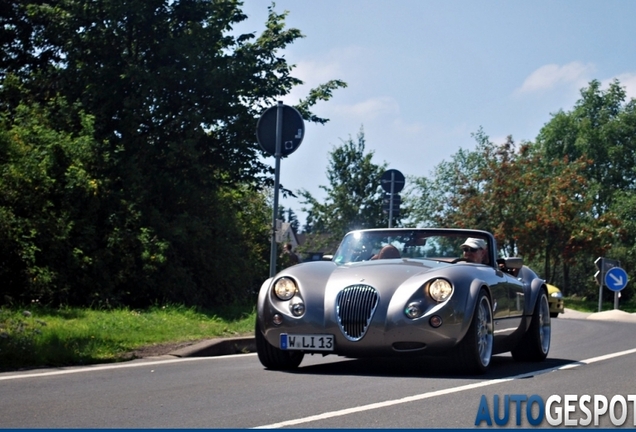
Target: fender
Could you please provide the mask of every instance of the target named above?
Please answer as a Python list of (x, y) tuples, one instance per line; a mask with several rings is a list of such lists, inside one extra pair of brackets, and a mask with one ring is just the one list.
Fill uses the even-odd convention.
[(473, 317), (475, 313), (476, 309), (477, 296), (482, 288), (486, 290), (489, 299), (492, 306), (492, 294), (489, 285), (483, 280), (476, 279), (472, 281), (470, 286), (468, 295), (466, 297), (466, 303), (464, 306), (464, 311), (469, 311), (468, 306), (471, 305), (470, 313), (465, 313), (463, 317), (461, 333), (461, 337), (463, 338), (468, 330), (472, 322)]

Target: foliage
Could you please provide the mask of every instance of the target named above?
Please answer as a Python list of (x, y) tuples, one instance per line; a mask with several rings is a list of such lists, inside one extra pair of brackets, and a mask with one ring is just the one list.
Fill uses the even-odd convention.
[[(438, 226), (481, 229), (492, 232), (497, 240), (502, 256), (522, 256), (529, 261), (544, 260), (539, 266), (544, 277), (551, 281), (554, 275), (553, 269), (558, 263), (565, 269), (574, 264), (582, 251), (600, 254), (610, 247), (615, 219), (609, 217), (595, 218), (591, 216), (592, 198), (589, 194), (584, 173), (590, 163), (583, 159), (575, 161), (561, 160), (548, 160), (529, 143), (523, 144), (519, 150), (510, 136), (502, 145), (494, 145), (481, 130), (475, 136), (478, 145), (473, 152), (460, 150), (450, 162), (444, 162), (437, 167), (435, 180), (417, 179), (409, 197), (414, 223), (426, 223)], [(570, 286), (566, 277), (562, 286), (566, 292)]]
[[(79, 110), (77, 116), (67, 114), (75, 110), (61, 99), (52, 99), (48, 105), (18, 106), (12, 119), (4, 114), (0, 120), (0, 248), (0, 278), (3, 282), (3, 302), (9, 302), (19, 298), (32, 299), (65, 296), (87, 267), (91, 265), (93, 257), (87, 255), (85, 246), (89, 246), (93, 228), (91, 223), (104, 183), (91, 172), (99, 161), (94, 149), (97, 145), (93, 138), (93, 119)], [(80, 123), (82, 128), (77, 135), (52, 130), (51, 124), (63, 120)]]
[(282, 206), (279, 206), (278, 211), (278, 219), (284, 222), (289, 223), (294, 232), (298, 233), (300, 229), (300, 223), (297, 216), (294, 211), (290, 208), (286, 208)]
[[(298, 29), (285, 28), (285, 13), (277, 14), (271, 6), (263, 33), (233, 34), (233, 27), (245, 19), (240, 1), (148, 0), (87, 2), (74, 0), (50, 2), (9, 0), (0, 10), (0, 103), (3, 177), (0, 213), (2, 272), (13, 269), (0, 301), (6, 304), (37, 300), (54, 305), (145, 306), (157, 301), (209, 306), (250, 298), (267, 274), (267, 201), (259, 191), (271, 184), (271, 168), (263, 163), (253, 130), (262, 110), (303, 82), (292, 76), (292, 67), (279, 52), (302, 36)], [(309, 111), (317, 101), (330, 99), (333, 91), (346, 85), (335, 79), (312, 90), (297, 106), (307, 121), (327, 122)]]
[[(498, 239), (502, 255), (522, 255), (532, 267), (539, 269), (545, 278), (560, 285), (566, 293), (586, 294), (597, 289), (591, 276), (596, 270), (593, 263), (597, 256), (608, 256), (620, 260), (629, 273), (634, 267), (636, 228), (633, 217), (636, 201), (634, 197), (634, 128), (636, 124), (634, 113), (635, 100), (625, 103), (625, 92), (615, 80), (606, 91), (601, 90), (599, 82), (593, 81), (588, 88), (581, 90), (582, 98), (571, 113), (560, 112), (542, 129), (536, 143), (523, 143), (518, 149), (511, 136), (501, 145), (492, 144), (481, 129), (476, 135), (477, 147), (475, 151), (460, 150), (452, 159), (437, 166), (434, 179), (415, 178), (408, 205), (412, 223), (478, 228), (492, 231)], [(632, 286), (622, 292), (624, 301), (632, 297)]]
[(348, 231), (365, 228), (376, 228), (388, 225), (388, 216), (382, 213), (383, 192), (380, 186), (380, 179), (387, 165), (377, 165), (372, 162), (373, 152), (365, 152), (365, 138), (362, 128), (357, 137), (357, 143), (351, 137), (330, 152), (330, 161), (327, 173), (329, 186), (320, 185), (321, 189), (326, 192), (327, 198), (323, 201), (316, 199), (306, 190), (298, 191), (303, 200), (303, 211), (307, 211), (307, 224), (304, 230), (312, 234), (314, 244), (310, 243), (308, 251), (323, 250), (333, 251), (333, 245), (338, 243)]
[(588, 87), (581, 90), (581, 97), (570, 112), (559, 111), (541, 130), (536, 141), (538, 146), (549, 159), (560, 159), (567, 156), (570, 161), (583, 157), (592, 161), (584, 174), (595, 190), (594, 203), (594, 215), (601, 215), (611, 210), (616, 192), (628, 190), (632, 192), (636, 190), (636, 110), (636, 99), (625, 103), (626, 95), (618, 80), (614, 80), (606, 90), (602, 90), (600, 82), (593, 80)]
[[(635, 269), (634, 242), (636, 235), (636, 227), (632, 221), (636, 202), (636, 123), (636, 99), (627, 100), (625, 91), (618, 80), (612, 81), (606, 89), (602, 89), (599, 81), (595, 80), (581, 91), (581, 97), (570, 111), (559, 111), (541, 130), (536, 140), (537, 146), (547, 159), (554, 160), (566, 157), (571, 161), (581, 157), (589, 160), (588, 166), (582, 174), (586, 181), (593, 204), (588, 216), (600, 222), (605, 222), (614, 235), (603, 249), (582, 249), (576, 256), (582, 272), (595, 272), (591, 263), (599, 256), (620, 260), (622, 265), (630, 273)], [(629, 285), (622, 293), (628, 299), (635, 290)]]

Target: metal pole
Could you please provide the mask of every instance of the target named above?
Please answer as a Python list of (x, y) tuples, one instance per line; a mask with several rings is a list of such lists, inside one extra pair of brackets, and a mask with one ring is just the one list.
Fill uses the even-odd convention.
[(599, 293), (598, 312), (602, 312), (602, 300), (603, 290), (605, 275), (605, 267), (604, 258), (601, 258), (601, 263), (599, 291)]
[(276, 273), (277, 251), (276, 233), (277, 229), (276, 223), (277, 219), (278, 207), (279, 183), (280, 179), (280, 164), (282, 144), (283, 109), (283, 105), (282, 101), (279, 101), (277, 107), (276, 130), (275, 170), (274, 196), (273, 199), (272, 222), (272, 233), (270, 253), (270, 277), (273, 277)]
[(389, 219), (388, 228), (392, 228), (393, 214), (393, 206), (394, 192), (394, 188), (395, 172), (391, 170), (391, 182), (389, 202)]

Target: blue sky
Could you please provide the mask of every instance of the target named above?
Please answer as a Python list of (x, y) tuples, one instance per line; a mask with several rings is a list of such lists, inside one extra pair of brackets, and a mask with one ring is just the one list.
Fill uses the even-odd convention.
[[(343, 79), (349, 87), (336, 91), (331, 101), (317, 104), (313, 112), (332, 121), (324, 125), (306, 124), (305, 137), (299, 149), (281, 162), (281, 183), (292, 190), (305, 189), (318, 198), (325, 197), (318, 185), (328, 185), (326, 174), (330, 151), (350, 137), (356, 140), (360, 127), (364, 128), (367, 151), (374, 152), (373, 163), (385, 163), (407, 176), (429, 176), (436, 165), (448, 159), (461, 148), (472, 149), (476, 144), (471, 135), (480, 128), (496, 143), (503, 142), (508, 134), (517, 142), (534, 140), (543, 125), (559, 110), (569, 111), (580, 96), (580, 90), (595, 78), (605, 84), (618, 77), (630, 97), (636, 97), (636, 1), (626, 0), (498, 1), (462, 0), (279, 0), (274, 3), (276, 12), (288, 11), (287, 26), (298, 28), (305, 36), (283, 52), (289, 63), (297, 65), (293, 75), (307, 83), (280, 100), (291, 106), (307, 94), (308, 89), (332, 79)], [(249, 18), (237, 31), (261, 33), (271, 2), (264, 0), (245, 0), (243, 9)], [(298, 199), (281, 199), (279, 204), (291, 208), (304, 220)], [(274, 157), (266, 159), (274, 166)]]

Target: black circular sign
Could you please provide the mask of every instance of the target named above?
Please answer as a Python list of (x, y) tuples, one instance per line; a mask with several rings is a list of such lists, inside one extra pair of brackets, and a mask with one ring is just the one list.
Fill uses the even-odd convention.
[[(303, 140), (305, 131), (304, 122), (300, 113), (294, 108), (286, 105), (282, 105), (282, 129), (281, 156), (286, 156), (294, 152), (299, 146)], [(257, 139), (259, 144), (264, 151), (272, 155), (276, 155), (276, 129), (278, 105), (269, 108), (263, 112), (257, 124)]]
[[(381, 186), (383, 190), (389, 193), (399, 193), (403, 188), (405, 184), (405, 178), (403, 174), (399, 171), (394, 169), (390, 169), (385, 171), (381, 177)], [(391, 186), (393, 182), (393, 191)]]

